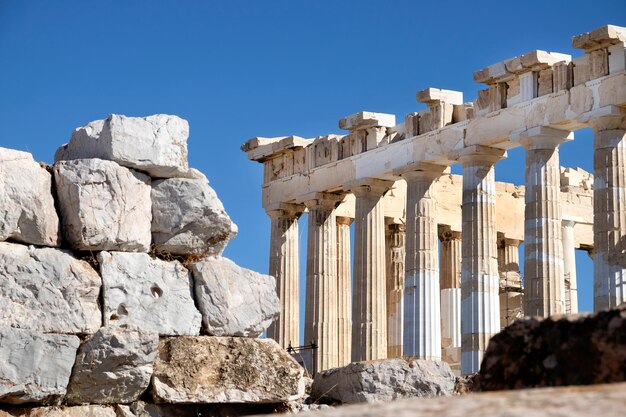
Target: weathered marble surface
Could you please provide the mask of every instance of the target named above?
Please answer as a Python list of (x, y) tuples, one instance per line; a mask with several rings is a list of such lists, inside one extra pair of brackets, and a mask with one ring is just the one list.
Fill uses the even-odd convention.
[(422, 360), (388, 359), (364, 362), (354, 362), (344, 367), (331, 369), (317, 373), (314, 379), (311, 396), (322, 401), (336, 401), (346, 404), (382, 402), (411, 397), (428, 397), (453, 395), (456, 378), (447, 363), (438, 361)]
[(622, 417), (624, 412), (624, 398), (626, 398), (626, 383), (613, 384), (535, 389), (474, 394), (452, 397), (407, 399), (377, 404), (348, 405), (321, 411), (314, 415), (321, 417), (378, 417), (382, 416), (405, 417), (537, 417), (587, 417), (591, 416), (614, 417)]
[(30, 244), (55, 247), (60, 245), (59, 219), (54, 204), (52, 193), (52, 176), (34, 160), (31, 154), (10, 149), (0, 148), (0, 241), (9, 240)]
[(231, 220), (214, 190), (209, 186), (207, 181), (202, 179), (173, 178), (154, 181), (151, 194), (152, 200), (152, 235), (155, 251), (180, 255), (221, 255), (226, 245), (237, 233), (237, 227)]
[(271, 339), (256, 339), (236, 337), (222, 337), (201, 336), (197, 337), (177, 337), (161, 339), (152, 382), (152, 394), (156, 403), (273, 403), (284, 402), (300, 398), (304, 395), (305, 381), (303, 377), (303, 370), (290, 355)]
[(162, 335), (198, 335), (200, 330), (201, 316), (194, 304), (190, 274), (178, 261), (168, 262), (152, 258), (148, 254), (137, 253), (107, 252), (103, 251), (98, 254), (103, 285), (103, 295), (104, 325), (120, 326), (127, 325), (158, 333)]
[(481, 390), (497, 390), (566, 385), (583, 385), (626, 381), (626, 304), (622, 304), (618, 309), (589, 314), (558, 316), (542, 320), (534, 318), (518, 320), (491, 339), (481, 365), (479, 382)]
[(163, 178), (186, 175), (188, 170), (187, 155), (187, 140), (189, 133), (189, 127), (187, 121), (176, 116), (160, 114), (146, 117), (130, 117), (112, 114), (106, 120), (97, 120), (75, 130), (68, 144), (63, 145), (56, 151), (55, 161), (92, 158), (97, 158), (114, 161), (123, 166), (136, 169), (147, 173), (153, 177)]
[(79, 343), (78, 337), (66, 335), (45, 334), (32, 331), (1, 326), (0, 331), (0, 394), (0, 403), (16, 404), (31, 403), (39, 403), (48, 404), (56, 402), (65, 395), (67, 386)]
[(156, 356), (159, 341), (157, 333), (114, 327), (103, 327), (97, 332), (85, 343), (79, 349), (68, 388), (67, 397), (68, 404), (104, 404), (127, 403), (138, 400), (141, 394), (147, 389), (152, 373), (153, 368), (152, 364)]
[(54, 168), (58, 202), (62, 218), (62, 224), (64, 235), (72, 249), (86, 251), (110, 250), (147, 252), (150, 248), (151, 238), (151, 221), (152, 215), (150, 195), (150, 178), (144, 174), (124, 168), (113, 162), (99, 159), (82, 159), (56, 163)]
[(4, 242), (0, 242), (0, 317), (0, 325), (19, 327), (37, 331), (74, 334), (93, 333), (102, 325), (102, 317), (98, 303), (101, 280), (99, 275), (87, 262), (76, 259), (66, 251), (50, 248), (40, 248)]
[(276, 292), (276, 282), (273, 277), (265, 275), (240, 267), (230, 260), (222, 257), (208, 257), (190, 266), (194, 279), (196, 301), (202, 315), (203, 328), (208, 334), (216, 336), (232, 336), (259, 337), (281, 310)]

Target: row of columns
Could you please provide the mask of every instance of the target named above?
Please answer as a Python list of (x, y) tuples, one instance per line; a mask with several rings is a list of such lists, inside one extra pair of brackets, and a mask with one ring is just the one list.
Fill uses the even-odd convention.
[[(441, 272), (438, 254), (439, 232), (436, 217), (435, 183), (446, 167), (422, 163), (401, 174), (407, 182), (406, 227), (385, 228), (382, 198), (392, 182), (377, 180), (348, 185), (346, 190), (356, 195), (353, 294), (350, 298), (350, 269), (349, 220), (336, 218), (334, 209), (342, 199), (342, 195), (323, 193), (303, 202), (309, 210), (305, 341), (317, 341), (316, 368), (323, 369), (343, 365), (348, 362), (399, 356), (402, 339), (402, 355), (426, 359), (441, 359), (442, 348), (458, 346), (458, 328), (460, 324), (461, 372), (467, 374), (478, 370), (489, 339), (500, 330), (500, 280), (498, 260), (514, 256), (512, 252), (499, 252), (495, 224), (495, 163), (507, 155), (504, 150), (480, 146), (469, 146), (457, 156), (463, 168), (462, 232), (443, 231)], [(516, 138), (526, 150), (525, 266), (524, 310), (526, 315), (547, 316), (575, 309), (575, 265), (572, 251), (563, 247), (573, 247), (573, 223), (563, 222), (561, 211), (559, 145), (572, 138), (567, 132), (546, 128), (529, 129)], [(595, 310), (616, 306), (624, 300), (626, 289), (626, 220), (625, 121), (620, 113), (595, 122), (594, 200), (595, 282)], [(270, 272), (277, 277), (279, 294), (283, 304), (282, 315), (267, 333), (284, 345), (299, 341), (297, 326), (297, 210), (281, 208), (272, 212), (272, 236)], [(402, 271), (401, 241), (405, 240), (406, 255)], [(460, 298), (460, 313), (440, 314), (443, 305), (446, 312), (458, 309)]]

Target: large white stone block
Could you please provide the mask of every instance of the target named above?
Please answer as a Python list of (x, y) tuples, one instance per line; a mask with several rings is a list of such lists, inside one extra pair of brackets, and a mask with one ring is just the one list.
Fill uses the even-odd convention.
[(395, 124), (395, 115), (390, 114), (378, 113), (364, 111), (353, 114), (341, 119), (339, 122), (340, 129), (352, 131), (365, 129), (372, 127), (393, 127)]
[(84, 159), (58, 162), (54, 168), (58, 199), (65, 237), (73, 249), (86, 251), (111, 250), (148, 252), (151, 241), (151, 223), (152, 215), (150, 193), (150, 178), (144, 174), (124, 168), (113, 162), (99, 159)]
[(572, 37), (572, 45), (574, 48), (583, 49), (586, 51), (593, 51), (613, 44), (624, 43), (626, 42), (626, 28), (612, 25), (606, 25), (591, 31), (578, 35)]
[(189, 272), (178, 261), (168, 262), (152, 258), (144, 253), (99, 252), (98, 257), (103, 284), (104, 324), (115, 326), (129, 325), (164, 335), (199, 335), (201, 321), (201, 316), (194, 304)]
[(276, 282), (274, 277), (262, 274), (240, 267), (228, 259), (220, 257), (208, 257), (190, 266), (194, 277), (196, 301), (203, 317), (203, 328), (208, 334), (216, 336), (232, 336), (259, 337), (264, 331), (280, 313), (280, 306), (276, 291)]
[(416, 98), (417, 102), (429, 104), (429, 105), (440, 102), (443, 102), (455, 105), (463, 104), (463, 93), (461, 92), (450, 90), (446, 90), (435, 88), (427, 88), (416, 93)]
[(31, 154), (10, 149), (0, 148), (0, 241), (9, 240), (43, 246), (60, 246), (59, 219), (54, 204), (51, 175), (34, 160)]
[(65, 394), (76, 352), (80, 342), (77, 336), (39, 333), (27, 330), (1, 326), (0, 331), (0, 384), (0, 403), (16, 404), (31, 403), (53, 403), (59, 400)]
[(55, 155), (55, 162), (74, 159), (97, 158), (114, 161), (121, 165), (148, 173), (152, 177), (164, 178), (183, 175), (188, 171), (187, 152), (187, 140), (189, 133), (189, 127), (187, 121), (176, 116), (159, 114), (146, 117), (129, 117), (121, 115), (111, 115), (105, 120), (97, 120), (75, 130), (69, 143), (64, 145), (58, 149)]
[(336, 368), (318, 372), (315, 376), (311, 394), (314, 399), (321, 399), (337, 401), (345, 404), (381, 402), (413, 397), (420, 397), (424, 398), (453, 395), (456, 378), (447, 363), (439, 361), (422, 360), (388, 359), (364, 362), (355, 362), (341, 368)]
[(206, 180), (198, 179), (173, 178), (154, 181), (151, 194), (152, 202), (152, 233), (154, 249), (159, 252), (181, 255), (221, 255), (226, 245), (237, 234), (237, 227), (231, 220), (214, 190), (209, 186)]
[(276, 403), (299, 399), (304, 395), (305, 386), (304, 371), (290, 355), (273, 340), (230, 337), (199, 336), (166, 338), (161, 340), (158, 355), (155, 362), (152, 383), (152, 394), (156, 403)]
[(101, 280), (96, 271), (86, 262), (78, 260), (66, 252), (51, 248), (38, 248), (4, 242), (0, 242), (0, 324), (43, 332), (66, 333), (72, 334), (93, 333), (101, 326), (101, 314), (98, 303)]
[(69, 404), (79, 404), (86, 403), (104, 404), (127, 403), (138, 400), (140, 396), (148, 387), (153, 369), (152, 365), (156, 356), (159, 340), (158, 333), (115, 327), (103, 327), (80, 347), (69, 384), (66, 398)]

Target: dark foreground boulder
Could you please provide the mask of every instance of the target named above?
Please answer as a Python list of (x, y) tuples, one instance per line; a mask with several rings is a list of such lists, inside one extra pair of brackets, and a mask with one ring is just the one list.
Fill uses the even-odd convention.
[(517, 321), (492, 338), (488, 346), (480, 371), (480, 390), (499, 390), (570, 385), (585, 385), (626, 381), (626, 303), (616, 309), (593, 314), (562, 316), (545, 319), (531, 318)]

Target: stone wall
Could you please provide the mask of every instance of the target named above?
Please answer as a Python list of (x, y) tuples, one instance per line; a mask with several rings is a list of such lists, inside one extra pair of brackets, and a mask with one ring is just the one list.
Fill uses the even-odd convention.
[(275, 278), (242, 268), (220, 255), (237, 230), (205, 176), (187, 165), (188, 122), (176, 116), (160, 115), (141, 118), (113, 115), (76, 129), (69, 143), (58, 148), (53, 166), (37, 163), (29, 153), (0, 148), (0, 382), (0, 416), (57, 415), (125, 416), (201, 415), (207, 406), (215, 411), (218, 404), (264, 404), (253, 410), (261, 413), (304, 395), (303, 369), (272, 340), (257, 340), (279, 312)]

